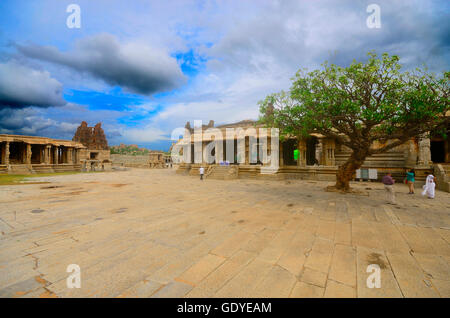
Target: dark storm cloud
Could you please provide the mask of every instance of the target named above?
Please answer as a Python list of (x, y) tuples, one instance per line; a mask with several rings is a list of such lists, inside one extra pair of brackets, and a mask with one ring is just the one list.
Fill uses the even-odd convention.
[(139, 94), (152, 94), (165, 91), (169, 91), (178, 87), (184, 83), (186, 79), (175, 59), (171, 57), (165, 52), (140, 43), (121, 44), (114, 36), (107, 34), (101, 34), (91, 37), (85, 38), (76, 42), (75, 49), (70, 52), (62, 52), (54, 47), (35, 45), (16, 45), (17, 49), (26, 56), (40, 60), (66, 66), (78, 71), (88, 73), (95, 77), (100, 79), (111, 85), (117, 85)]
[[(387, 1), (383, 0), (373, 1), (356, 1), (352, 0), (330, 1), (285, 1), (273, 2), (270, 9), (249, 19), (237, 21), (225, 36), (211, 48), (211, 52), (226, 61), (226, 68), (240, 68), (251, 72), (269, 69), (272, 64), (290, 69), (294, 72), (302, 67), (316, 68), (326, 60), (342, 65), (348, 65), (353, 59), (362, 60), (367, 59), (367, 52), (374, 50), (378, 53), (386, 52), (399, 55), (406, 68), (413, 68), (424, 64), (432, 70), (441, 71), (449, 68), (450, 52), (450, 31), (449, 6), (443, 1), (421, 1), (405, 0)], [(366, 20), (370, 13), (365, 12), (370, 3), (377, 3), (381, 9), (381, 29), (371, 29), (367, 27)]]
[(113, 139), (121, 136), (120, 129), (120, 125), (117, 125), (116, 119), (122, 115), (120, 112), (112, 111), (90, 111), (87, 106), (69, 103), (60, 107), (41, 108), (37, 107), (17, 108), (6, 108), (0, 109), (0, 134), (13, 134), (37, 136), (44, 136), (53, 138), (66, 139), (71, 140), (77, 128), (83, 120), (88, 122), (89, 125), (94, 125), (99, 122), (101, 122), (108, 139)]
[(0, 109), (7, 107), (16, 108), (21, 108), (31, 106), (43, 107), (56, 106), (60, 106), (66, 103), (62, 97), (62, 92), (63, 88), (62, 84), (55, 79), (51, 77), (49, 73), (45, 71), (36, 70), (19, 64), (13, 61), (0, 64)]
[[(55, 121), (47, 118), (43, 118), (39, 113), (38, 109), (31, 107), (22, 109), (18, 109), (6, 108), (0, 109), (0, 133), (7, 134), (36, 135), (44, 135), (40, 133), (48, 129), (54, 129)], [(63, 129), (63, 127), (56, 127), (57, 131)]]

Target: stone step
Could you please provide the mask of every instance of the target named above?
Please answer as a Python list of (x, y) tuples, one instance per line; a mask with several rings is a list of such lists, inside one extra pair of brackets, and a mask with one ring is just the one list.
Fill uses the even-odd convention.
[(52, 165), (32, 165), (32, 169), (37, 173), (50, 173), (54, 172), (53, 167)]
[(0, 165), (0, 174), (4, 174), (8, 173), (8, 167), (5, 165)]
[(213, 165), (211, 173), (206, 177), (213, 179), (222, 179), (220, 180), (229, 179), (236, 179), (238, 175), (238, 171), (239, 167), (235, 166), (214, 166)]
[(13, 174), (31, 174), (32, 172), (28, 166), (24, 165), (10, 165), (10, 173)]

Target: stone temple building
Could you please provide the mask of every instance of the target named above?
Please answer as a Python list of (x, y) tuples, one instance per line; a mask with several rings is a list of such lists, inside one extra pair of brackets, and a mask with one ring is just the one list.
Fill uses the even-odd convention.
[(57, 172), (70, 171), (81, 171), (80, 158), (85, 150), (85, 146), (79, 142), (41, 137), (0, 134), (0, 173), (20, 174)]
[(80, 161), (83, 171), (109, 170), (112, 164), (110, 158), (110, 152), (105, 134), (101, 127), (101, 123), (97, 123), (94, 127), (88, 127), (87, 122), (83, 121), (76, 131), (72, 141), (80, 143), (85, 147), (80, 152)]
[[(281, 141), (278, 146), (279, 156), (279, 168), (273, 173), (261, 173), (270, 163), (264, 164), (261, 155), (259, 128), (264, 128), (252, 120), (246, 120), (236, 123), (214, 127), (214, 121), (197, 129), (192, 128), (189, 122), (184, 126), (189, 137), (180, 139), (178, 143), (181, 157), (177, 172), (183, 174), (197, 175), (200, 166), (205, 167), (207, 177), (223, 179), (238, 178), (313, 179), (318, 180), (335, 180), (335, 175), (339, 165), (345, 162), (350, 155), (350, 150), (346, 147), (337, 143), (334, 139), (318, 134), (312, 134), (307, 138), (299, 140), (295, 138), (287, 138)], [(414, 168), (419, 187), (424, 180), (426, 173), (431, 172), (437, 177), (438, 188), (450, 192), (450, 148), (449, 139), (445, 140), (440, 136), (415, 138), (404, 144), (383, 154), (378, 154), (368, 157), (355, 177), (362, 180), (379, 180), (388, 170), (401, 183), (407, 170)], [(226, 128), (240, 128), (246, 131), (253, 128), (256, 132), (255, 143), (250, 147), (249, 135), (227, 137)], [(236, 160), (239, 139), (245, 146), (245, 160)], [(213, 162), (207, 163), (204, 156), (205, 151), (210, 151), (214, 158)], [(202, 140), (199, 154), (195, 154), (195, 140)], [(207, 131), (213, 129), (218, 129), (221, 133), (219, 139)], [(267, 136), (267, 154), (271, 153), (271, 138)], [(207, 148), (213, 140), (215, 145), (212, 150)], [(234, 153), (227, 155), (227, 151)], [(294, 153), (296, 149), (297, 159)]]
[(0, 134), (0, 173), (20, 174), (74, 171), (107, 170), (111, 167), (110, 154), (106, 138), (100, 123), (93, 127), (88, 127), (85, 121), (78, 128), (72, 141), (42, 137)]

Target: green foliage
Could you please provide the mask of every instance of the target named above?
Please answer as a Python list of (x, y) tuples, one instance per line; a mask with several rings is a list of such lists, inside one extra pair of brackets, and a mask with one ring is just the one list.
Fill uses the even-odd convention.
[[(270, 95), (260, 102), (260, 122), (270, 126), (280, 128), (280, 134), (300, 137), (316, 132), (335, 139), (355, 151), (364, 149), (367, 155), (386, 151), (405, 142), (411, 138), (432, 130), (446, 128), (449, 123), (449, 117), (444, 115), (449, 111), (449, 72), (445, 72), (439, 78), (418, 68), (413, 72), (400, 72), (399, 56), (384, 53), (379, 59), (375, 53), (370, 52), (366, 63), (354, 61), (349, 67), (342, 67), (325, 62), (320, 70), (309, 72), (298, 70), (289, 93), (284, 91)], [(376, 140), (384, 144), (389, 140), (393, 141), (380, 148), (370, 148)]]

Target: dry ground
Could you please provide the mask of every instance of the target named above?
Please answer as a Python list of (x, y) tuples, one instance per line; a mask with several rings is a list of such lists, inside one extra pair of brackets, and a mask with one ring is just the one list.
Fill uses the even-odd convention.
[[(199, 181), (197, 177), (179, 176), (172, 170), (133, 170), (127, 171), (38, 178), (48, 184), (10, 185), (0, 186), (0, 297), (295, 297), (450, 297), (450, 193), (437, 192), (436, 200), (426, 199), (419, 194), (407, 195), (406, 185), (396, 185), (398, 206), (386, 205), (383, 187), (377, 183), (356, 183), (355, 187), (367, 191), (369, 195), (343, 194), (322, 191), (329, 183), (312, 181), (212, 180)], [(68, 289), (66, 283), (68, 264), (78, 264), (81, 269), (81, 289)], [(368, 288), (366, 282), (369, 275), (366, 271), (369, 264), (378, 264), (381, 269), (381, 288)]]

